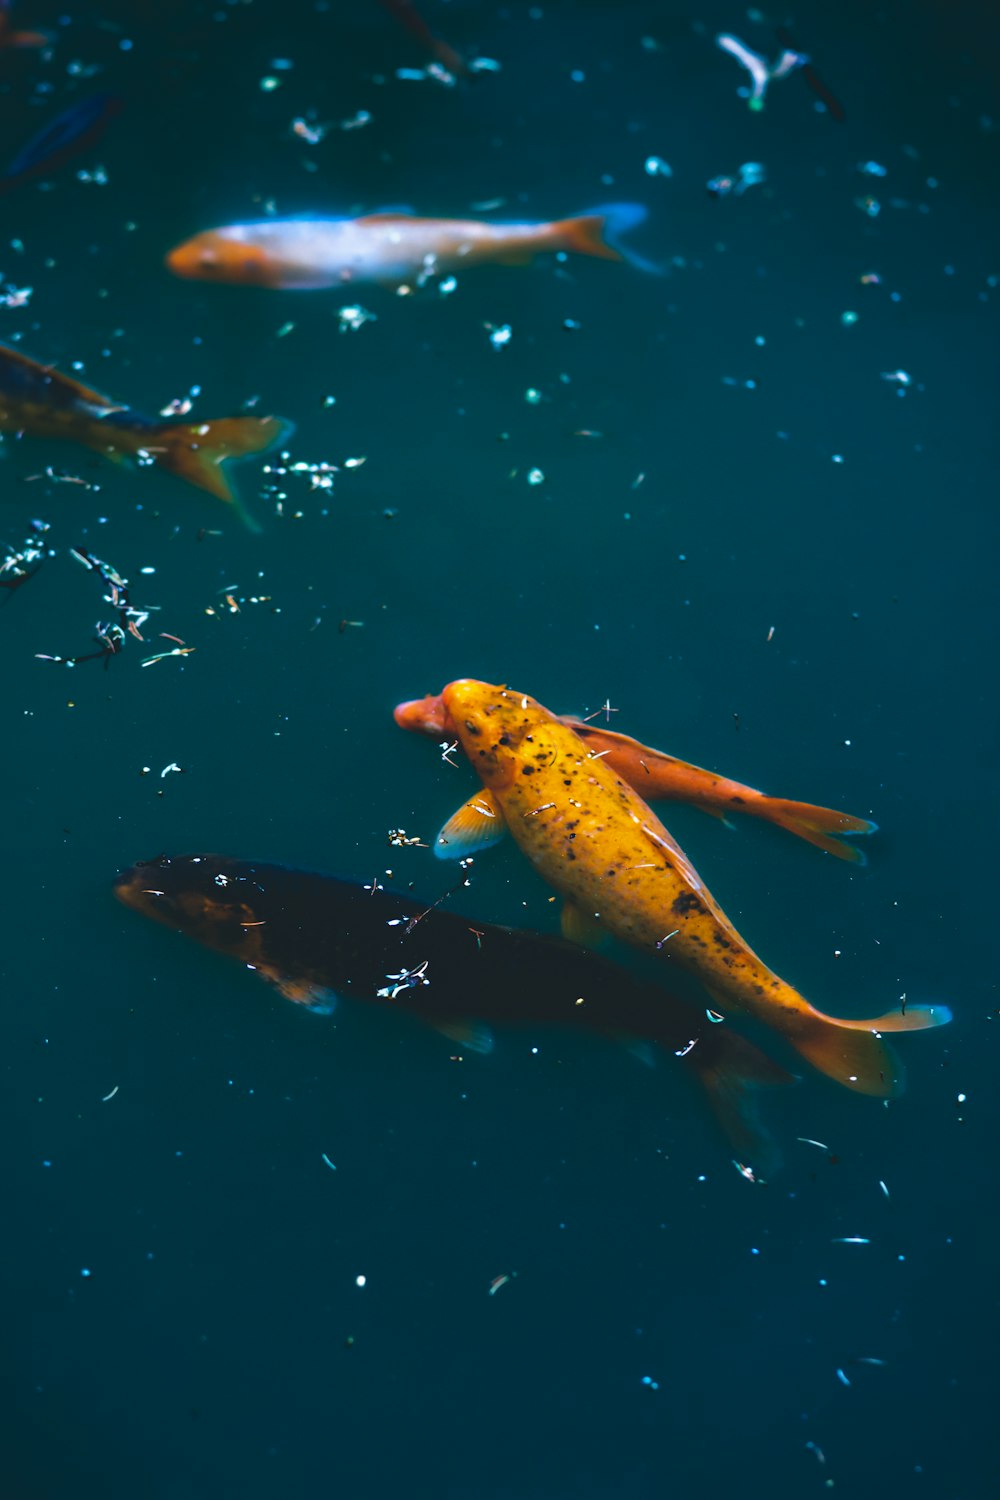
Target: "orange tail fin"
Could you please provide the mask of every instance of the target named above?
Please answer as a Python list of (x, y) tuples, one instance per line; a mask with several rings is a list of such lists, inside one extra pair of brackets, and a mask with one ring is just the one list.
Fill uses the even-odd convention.
[(551, 226), (551, 231), (560, 248), (576, 253), (616, 261), (624, 260), (637, 267), (651, 273), (660, 274), (660, 268), (618, 243), (620, 236), (643, 222), (646, 217), (646, 210), (642, 205), (630, 203), (617, 203), (598, 207), (580, 216), (558, 222)]
[(749, 802), (739, 810), (774, 823), (790, 832), (841, 859), (864, 865), (867, 861), (865, 852), (845, 840), (851, 836), (868, 835), (877, 831), (878, 825), (872, 821), (833, 810), (804, 803), (764, 796), (760, 802)]
[(222, 467), (224, 463), (264, 452), (289, 435), (294, 429), (291, 424), (279, 418), (238, 417), (212, 420), (194, 424), (168, 424), (152, 429), (144, 445), (154, 455), (158, 465), (191, 484), (234, 506), (252, 530), (260, 527), (244, 510)]
[(912, 1007), (868, 1020), (847, 1020), (829, 1017), (817, 1011), (798, 1014), (783, 1032), (790, 1044), (817, 1069), (849, 1089), (872, 1096), (886, 1098), (898, 1096), (903, 1090), (905, 1078), (902, 1066), (884, 1037), (884, 1033), (921, 1030), (946, 1024), (953, 1018), (950, 1009), (943, 1005)]

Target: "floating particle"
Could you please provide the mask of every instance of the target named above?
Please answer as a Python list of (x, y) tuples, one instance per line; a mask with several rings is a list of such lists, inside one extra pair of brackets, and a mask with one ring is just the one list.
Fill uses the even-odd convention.
[(540, 469), (534, 468), (529, 471), (527, 478), (528, 485), (536, 486), (545, 482), (545, 473)]
[(530, 388), (526, 390), (524, 400), (531, 405), (539, 405), (543, 399), (542, 392), (534, 388)]
[(507, 324), (497, 326), (486, 324), (489, 335), (489, 341), (494, 350), (500, 350), (508, 344), (512, 337), (512, 328)]
[(852, 326), (858, 322), (859, 316), (857, 312), (852, 310), (848, 310), (843, 312), (840, 316), (840, 321), (843, 326)]
[(323, 1161), (331, 1170), (336, 1171), (337, 1167), (332, 1161), (326, 1153), (321, 1153), (321, 1158)]
[(748, 107), (754, 111), (762, 111), (769, 82), (786, 77), (796, 69), (808, 64), (809, 56), (785, 49), (774, 64), (769, 64), (764, 57), (754, 52), (743, 42), (730, 34), (720, 34), (715, 37), (717, 47), (731, 54), (750, 74), (751, 86), (740, 90), (741, 95), (748, 98)]
[(493, 1278), (488, 1287), (488, 1295), (494, 1296), (499, 1289), (511, 1281), (511, 1274), (504, 1273)]
[(650, 156), (645, 160), (644, 167), (646, 174), (652, 177), (660, 176), (669, 178), (673, 176), (673, 169), (663, 158), (656, 156)]
[(850, 1236), (846, 1237), (834, 1237), (830, 1243), (861, 1245), (867, 1245), (871, 1243), (870, 1239), (859, 1236)]
[(865, 162), (857, 164), (856, 170), (862, 175), (880, 178), (887, 177), (887, 168), (874, 161), (870, 160)]
[(338, 308), (337, 315), (341, 332), (356, 331), (368, 322), (377, 320), (378, 316), (359, 305), (349, 305)]
[(756, 162), (747, 162), (739, 166), (734, 174), (723, 174), (709, 180), (706, 185), (706, 189), (711, 196), (720, 198), (728, 196), (741, 196), (748, 188), (766, 182), (767, 174), (764, 164)]
[(445, 296), (452, 294), (457, 289), (458, 283), (457, 278), (452, 275), (441, 280), (438, 284), (438, 291), (440, 295)]
[(909, 373), (899, 368), (898, 370), (886, 372), (881, 372), (880, 378), (885, 381), (896, 384), (903, 387), (908, 387), (912, 382), (912, 378)]
[(364, 1273), (355, 1277), (355, 1285), (360, 1288), (365, 1288), (367, 1281), (367, 1279)]
[(850, 1380), (842, 1369), (838, 1367), (835, 1372), (837, 1379), (846, 1387), (850, 1387), (851, 1383)]

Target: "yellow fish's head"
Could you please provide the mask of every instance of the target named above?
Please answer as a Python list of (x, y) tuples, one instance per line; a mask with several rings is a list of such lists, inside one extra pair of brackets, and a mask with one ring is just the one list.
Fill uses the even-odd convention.
[(551, 717), (534, 699), (506, 687), (465, 679), (448, 684), (441, 696), (453, 732), (486, 787), (500, 790), (514, 782), (531, 750), (531, 734)]
[(214, 230), (198, 234), (176, 247), (167, 254), (165, 264), (172, 273), (182, 278), (268, 287), (276, 285), (277, 271), (272, 258), (262, 246), (238, 239), (222, 231)]

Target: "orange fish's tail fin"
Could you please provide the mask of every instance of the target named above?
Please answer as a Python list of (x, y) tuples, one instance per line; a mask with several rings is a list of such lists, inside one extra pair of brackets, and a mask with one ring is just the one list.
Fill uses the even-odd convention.
[(654, 274), (660, 274), (662, 269), (619, 243), (620, 237), (646, 220), (647, 212), (643, 205), (632, 203), (619, 203), (596, 207), (577, 217), (557, 222), (552, 227), (560, 248), (576, 253), (616, 261), (624, 260), (638, 268)]
[(276, 417), (238, 417), (191, 424), (167, 424), (155, 428), (146, 435), (143, 443), (160, 467), (195, 486), (234, 506), (251, 529), (259, 530), (259, 526), (246, 512), (222, 467), (229, 460), (237, 460), (265, 452), (294, 431), (293, 424)]
[(833, 810), (804, 803), (763, 796), (759, 803), (749, 802), (737, 810), (758, 816), (779, 826), (838, 858), (863, 865), (867, 862), (865, 852), (847, 840), (852, 837), (869, 835), (877, 831), (878, 826), (875, 822)]
[(905, 1076), (902, 1065), (884, 1037), (885, 1033), (922, 1030), (947, 1024), (953, 1016), (946, 1005), (915, 1005), (873, 1019), (849, 1020), (830, 1017), (810, 1009), (796, 1014), (783, 1033), (792, 1046), (818, 1070), (853, 1091), (881, 1098), (896, 1097), (903, 1091)]
[(717, 1034), (696, 1044), (685, 1059), (703, 1087), (715, 1118), (741, 1163), (752, 1168), (757, 1181), (766, 1179), (776, 1171), (782, 1160), (779, 1146), (759, 1117), (758, 1098), (761, 1089), (791, 1085), (796, 1078), (770, 1059), (749, 1041), (728, 1028), (718, 1027)]

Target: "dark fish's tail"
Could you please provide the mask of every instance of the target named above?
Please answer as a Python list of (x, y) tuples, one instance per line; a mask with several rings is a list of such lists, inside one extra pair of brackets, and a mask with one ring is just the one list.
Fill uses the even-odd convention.
[(883, 1034), (927, 1029), (947, 1024), (953, 1016), (946, 1005), (914, 1005), (873, 1019), (851, 1020), (830, 1017), (814, 1010), (798, 1014), (780, 1029), (791, 1045), (817, 1069), (853, 1091), (881, 1098), (894, 1097), (902, 1093), (905, 1077), (902, 1066)]
[(763, 796), (758, 802), (749, 800), (737, 810), (768, 820), (839, 858), (864, 865), (867, 861), (864, 852), (852, 843), (846, 842), (846, 837), (871, 834), (877, 831), (877, 823), (833, 810), (804, 803)]
[(163, 424), (144, 435), (143, 444), (160, 467), (195, 486), (234, 506), (251, 529), (259, 530), (259, 526), (244, 510), (222, 467), (229, 460), (237, 460), (264, 452), (291, 434), (294, 429), (292, 424), (276, 417), (237, 417), (192, 424)]
[(768, 1178), (781, 1164), (780, 1148), (759, 1116), (758, 1097), (760, 1089), (790, 1085), (796, 1081), (793, 1075), (775, 1063), (750, 1042), (728, 1028), (720, 1027), (695, 1045), (684, 1058), (704, 1089), (712, 1112), (741, 1164), (751, 1166), (757, 1178)]

